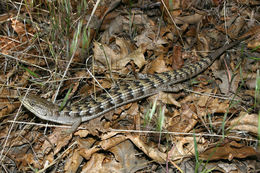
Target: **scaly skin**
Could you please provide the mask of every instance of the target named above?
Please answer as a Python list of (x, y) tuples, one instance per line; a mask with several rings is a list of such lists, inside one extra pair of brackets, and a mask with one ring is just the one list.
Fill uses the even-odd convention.
[(161, 87), (166, 87), (169, 85), (178, 84), (189, 79), (190, 79), (203, 71), (209, 67), (215, 60), (218, 57), (226, 51), (240, 42), (246, 38), (244, 38), (222, 47), (201, 60), (193, 64), (187, 65), (178, 70), (170, 71), (152, 75), (148, 76), (146, 79), (142, 79), (123, 84), (118, 88), (113, 88), (110, 93), (110, 96), (104, 93), (99, 96), (94, 101), (93, 98), (90, 102), (64, 108), (66, 109), (60, 111), (58, 106), (41, 98), (37, 96), (32, 95), (28, 95), (25, 97), (20, 97), (20, 101), (27, 109), (40, 118), (45, 120), (54, 122), (62, 124), (73, 125), (77, 127), (80, 123), (86, 121), (99, 117), (107, 112), (125, 104), (141, 99), (145, 97), (153, 95), (159, 92)]

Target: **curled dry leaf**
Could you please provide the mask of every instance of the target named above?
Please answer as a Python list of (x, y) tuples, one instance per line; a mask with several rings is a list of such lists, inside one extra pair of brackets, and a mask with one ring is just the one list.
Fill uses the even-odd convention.
[(22, 23), (18, 20), (13, 19), (11, 20), (12, 22), (12, 27), (16, 33), (20, 36), (21, 36), (27, 32), (28, 32), (27, 29), (29, 28), (24, 28), (26, 25)]
[(115, 146), (109, 150), (109, 151), (113, 153), (116, 160), (120, 165), (120, 169), (121, 171), (130, 172), (135, 172), (139, 170), (144, 168), (146, 165), (146, 159), (144, 159), (137, 157), (137, 156), (139, 152), (135, 149), (133, 144), (128, 140), (125, 141)]
[(157, 34), (152, 30), (149, 28), (148, 28), (139, 35), (138, 35), (133, 39), (137, 42), (134, 44), (138, 46), (136, 47), (140, 47), (142, 46), (146, 48), (148, 50), (155, 51), (157, 53), (165, 53), (167, 52), (169, 48), (168, 47), (164, 47), (164, 45), (168, 45), (170, 43), (164, 38), (160, 38), (162, 37), (156, 38)]
[(53, 132), (49, 137), (48, 135), (48, 140), (45, 140), (43, 144), (39, 150), (40, 151), (46, 151), (44, 152), (49, 153), (53, 148), (55, 146), (53, 153), (55, 155), (61, 151), (61, 149), (69, 143), (71, 138), (72, 138), (72, 134), (68, 135), (64, 135), (64, 128), (55, 128)]
[[(26, 129), (23, 129), (11, 132), (10, 137), (11, 135), (10, 139), (13, 141), (8, 142), (6, 145), (9, 147), (14, 147), (12, 151), (14, 155), (19, 154), (20, 156), (22, 150), (27, 150), (30, 149), (25, 147), (31, 147), (28, 145), (28, 141), (36, 141), (40, 139), (42, 135), (40, 133), (33, 131), (31, 132), (33, 133), (28, 133), (31, 131), (27, 129), (28, 128), (30, 127), (27, 127)], [(36, 145), (40, 143), (35, 144)], [(42, 145), (42, 143), (39, 144)], [(21, 136), (22, 135), (24, 136)]]
[[(177, 163), (181, 161), (184, 157), (189, 157), (195, 155), (194, 143), (194, 139), (193, 137), (189, 137), (185, 136), (187, 137), (177, 137), (177, 140), (173, 142), (172, 149), (169, 151), (168, 156), (171, 160), (176, 161)], [(204, 149), (206, 144), (205, 140), (206, 141), (203, 137), (196, 137), (197, 144), (197, 148), (198, 152), (202, 152)]]
[(256, 155), (256, 151), (251, 147), (245, 146), (238, 146), (236, 142), (234, 141), (225, 144), (221, 146), (216, 146), (211, 148), (200, 154), (200, 158), (204, 160), (209, 160), (207, 161), (215, 160), (226, 159), (231, 160), (234, 158), (245, 158), (249, 156), (254, 156)]
[[(196, 107), (197, 114), (201, 116), (202, 117), (203, 117), (209, 114), (222, 113), (226, 113), (229, 107), (229, 100), (226, 100), (223, 102), (220, 100), (216, 98), (212, 99), (211, 99), (209, 103), (208, 101), (207, 109), (204, 108), (206, 107)], [(230, 111), (231, 114), (232, 112), (232, 110), (228, 110)]]
[(152, 31), (148, 29), (149, 30), (146, 30), (139, 35), (136, 36), (134, 40), (137, 42), (135, 43), (139, 48), (142, 45), (147, 45), (147, 49), (150, 50), (151, 50), (155, 47), (153, 43), (154, 41), (155, 36), (156, 38), (156, 34)]
[(159, 100), (160, 100), (165, 104), (170, 104), (174, 105), (178, 107), (181, 107), (180, 103), (177, 101), (175, 99), (173, 95), (169, 93), (161, 92), (159, 94)]
[[(217, 171), (218, 169), (220, 172), (227, 172), (225, 173), (233, 172), (237, 170), (239, 171), (239, 167), (240, 169), (241, 167), (241, 163), (234, 164), (232, 163), (233, 164), (222, 162), (218, 162), (217, 164), (215, 163), (215, 167), (214, 167), (212, 167), (216, 172), (216, 170), (215, 168), (216, 167), (218, 167)], [(243, 163), (242, 164), (244, 167), (242, 167), (242, 170), (247, 170), (245, 168), (245, 167)], [(244, 171), (240, 171), (242, 172)]]
[(144, 51), (142, 47), (141, 47), (137, 49), (131, 53), (117, 61), (115, 61), (113, 67), (119, 69), (121, 69), (126, 66), (126, 64), (130, 62), (131, 61), (132, 61), (137, 65), (139, 69), (146, 63), (143, 53)]
[[(219, 86), (221, 93), (226, 94), (224, 95), (229, 95), (231, 91), (231, 93), (236, 93), (240, 80), (240, 76), (238, 75), (237, 75), (232, 79), (232, 83), (230, 83), (231, 78), (228, 78), (227, 71), (223, 70), (219, 70), (221, 71), (217, 71), (213, 72), (215, 76), (216, 77), (220, 79), (221, 80), (221, 84), (219, 84)], [(230, 76), (233, 74), (228, 75)], [(231, 74), (231, 71), (230, 72)]]
[[(103, 153), (95, 153), (87, 163), (87, 164), (84, 165), (82, 169), (82, 172), (88, 172), (93, 173), (97, 172), (101, 173), (104, 172), (104, 173), (109, 171), (110, 172), (117, 173), (128, 172), (133, 173), (131, 172), (136, 172), (141, 169), (143, 169), (146, 165), (141, 159), (137, 159), (132, 157), (131, 158), (132, 154), (129, 158), (129, 153), (125, 153), (128, 154), (124, 156), (124, 161), (122, 162), (117, 161), (113, 156), (114, 155), (109, 156)], [(135, 153), (136, 155), (139, 153)]]
[[(159, 94), (157, 95), (152, 96), (148, 98), (149, 102), (152, 103), (153, 103), (155, 99), (157, 99), (163, 103), (166, 104), (174, 105), (178, 107), (181, 107), (180, 103), (177, 101), (175, 99), (173, 94), (164, 92), (159, 92)], [(160, 104), (159, 102), (158, 104)]]
[(101, 140), (106, 140), (112, 138), (114, 136), (119, 135), (119, 132), (110, 131), (106, 131), (108, 132), (102, 134), (102, 136), (99, 136)]
[(161, 73), (163, 72), (172, 70), (172, 69), (169, 65), (168, 67), (165, 61), (164, 56), (163, 54), (160, 55), (149, 64), (147, 68), (148, 68), (148, 69), (147, 73), (152, 74), (156, 72), (157, 73)]
[[(136, 156), (138, 151), (135, 150), (133, 145), (130, 141), (126, 141), (126, 137), (121, 135), (117, 135), (110, 138), (109, 138), (98, 143), (92, 147), (91, 146), (95, 142), (94, 138), (93, 140), (88, 142), (88, 141), (83, 142), (81, 138), (79, 142), (80, 149), (76, 152), (80, 153), (75, 155), (76, 159), (80, 161), (81, 159), (80, 155), (84, 157), (86, 160), (90, 159), (86, 164), (83, 169), (88, 169), (88, 171), (107, 170), (108, 168), (114, 170), (127, 170), (127, 172), (133, 172), (133, 170), (135, 170), (134, 172), (145, 167), (146, 163), (145, 165), (146, 160), (137, 158)], [(101, 150), (110, 151), (115, 156), (112, 158), (107, 154), (97, 153), (97, 152)], [(79, 165), (79, 162), (76, 164), (74, 165)], [(73, 169), (76, 170), (76, 167)], [(69, 161), (72, 162), (72, 160)]]
[(94, 55), (96, 60), (102, 64), (102, 65), (107, 66), (107, 62), (108, 63), (111, 65), (112, 69), (123, 69), (126, 65), (128, 63), (131, 61), (132, 61), (139, 67), (137, 68), (141, 68), (145, 63), (146, 62), (143, 53), (145, 48), (143, 47), (141, 47), (135, 50), (130, 53), (129, 52), (127, 49), (127, 44), (124, 44), (125, 40), (124, 42), (121, 38), (120, 41), (117, 41), (117, 44), (120, 48), (120, 53), (118, 54), (111, 48), (104, 44), (94, 42)]
[[(204, 170), (210, 170), (214, 172), (227, 173), (239, 173), (246, 172), (245, 170), (249, 170), (248, 172), (254, 172), (255, 168), (256, 161), (249, 159), (248, 161), (240, 160), (237, 159), (235, 162), (229, 163), (231, 162), (221, 161), (222, 160), (217, 161), (207, 162), (207, 164), (200, 164), (198, 171), (199, 172), (204, 172)], [(186, 171), (187, 172), (194, 172), (196, 165), (196, 164), (193, 160), (189, 159), (187, 159), (182, 162), (180, 167), (181, 169)]]
[(242, 28), (244, 27), (245, 23), (245, 18), (243, 16), (239, 16), (239, 18), (238, 16), (233, 24), (233, 21), (231, 25), (228, 29), (228, 32), (230, 37), (233, 38), (237, 38), (239, 34), (240, 33)]
[(141, 150), (149, 157), (159, 163), (165, 163), (166, 159), (166, 155), (167, 156), (165, 153), (161, 152), (156, 148), (155, 148), (152, 146), (146, 144), (141, 140), (139, 136), (135, 135), (132, 135), (128, 134), (127, 137), (129, 139), (134, 143), (136, 147), (137, 147)]
[(0, 104), (1, 108), (0, 113), (0, 117), (3, 117), (7, 115), (11, 115), (9, 114), (15, 111), (13, 110), (15, 110), (19, 107), (20, 103), (18, 102), (10, 103), (10, 101), (7, 97), (6, 99), (0, 99)]
[[(257, 30), (259, 30), (258, 33), (259, 31), (258, 35), (256, 35), (255, 39), (249, 42), (247, 46), (248, 48), (252, 49), (256, 49), (256, 51), (260, 52), (260, 47), (259, 49), (260, 41), (260, 28)], [(255, 48), (259, 47), (258, 48), (258, 49)]]
[(182, 57), (181, 46), (177, 46), (177, 45), (173, 47), (173, 55), (172, 55), (168, 58), (170, 58), (170, 60), (169, 64), (171, 64), (173, 68), (174, 69), (178, 69), (182, 67), (184, 63), (184, 61)]
[[(225, 100), (219, 99), (215, 97), (211, 97), (209, 94), (211, 93), (206, 93), (205, 90), (201, 90), (202, 89), (195, 91), (198, 92), (204, 93), (203, 96), (193, 93), (189, 95), (182, 100), (181, 101), (182, 104), (193, 103), (196, 105), (197, 105), (199, 100), (199, 106), (195, 106), (195, 108), (194, 112), (195, 112), (201, 117), (205, 116), (212, 113), (226, 113), (229, 107), (229, 100)], [(206, 89), (206, 90), (211, 91), (211, 89)], [(232, 113), (233, 110), (228, 110)], [(214, 92), (216, 92), (215, 90)], [(205, 109), (206, 108), (208, 109)]]
[(90, 133), (87, 129), (85, 130), (84, 128), (83, 130), (79, 130), (74, 133), (75, 136), (78, 136), (82, 138), (87, 137)]
[[(42, 155), (42, 151), (38, 152), (37, 144), (39, 144), (38, 140), (42, 138), (42, 134), (39, 133), (34, 131), (30, 134), (31, 131), (26, 129), (30, 126), (27, 126), (27, 128), (19, 130), (14, 131), (14, 130), (10, 133), (9, 140), (10, 141), (7, 141), (6, 145), (0, 145), (11, 149), (8, 154), (8, 158), (14, 159), (15, 158), (16, 159), (16, 163), (20, 168), (20, 169), (25, 171), (26, 173), (28, 170), (28, 164), (29, 164), (36, 168), (41, 168), (42, 162), (42, 160), (39, 160), (43, 157)], [(28, 141), (32, 143), (33, 143), (35, 153), (33, 154), (31, 149), (32, 145), (29, 144)], [(2, 139), (6, 138), (6, 134), (8, 134), (8, 131), (6, 131), (6, 132), (2, 138)], [(8, 129), (5, 130), (11, 130), (10, 129), (8, 125)], [(5, 131), (4, 129), (0, 131)]]
[(110, 162), (110, 164), (111, 168), (109, 170), (113, 172), (114, 171), (117, 173), (117, 170), (120, 168), (118, 167), (115, 168), (115, 166), (111, 164), (113, 163), (116, 164), (116, 163), (115, 159), (107, 158), (107, 156), (105, 154), (101, 153), (94, 153), (90, 159), (82, 168), (82, 172), (88, 172), (92, 173), (97, 172), (105, 172), (105, 169), (107, 172), (108, 168), (106, 167), (105, 166), (106, 162)]
[(107, 150), (113, 147), (126, 140), (126, 137), (123, 135), (117, 135), (113, 137), (102, 141), (99, 143), (99, 145), (103, 150)]
[(20, 170), (24, 170), (22, 171), (27, 172), (28, 170), (28, 165), (30, 165), (37, 169), (37, 168), (40, 169), (41, 167), (41, 165), (39, 165), (39, 160), (37, 160), (35, 159), (35, 155), (34, 155), (31, 153), (26, 153), (28, 154), (23, 154), (23, 156), (19, 158), (20, 157), (16, 158), (17, 163), (19, 163)]
[(198, 121), (196, 118), (197, 116), (188, 106), (184, 106), (184, 110), (181, 111), (181, 113), (177, 113), (177, 115), (175, 111), (175, 116), (171, 117), (168, 123), (169, 125), (167, 129), (171, 132), (182, 132), (187, 133), (191, 131), (194, 128)]
[(133, 129), (135, 128), (137, 124), (134, 122), (132, 121), (137, 120), (134, 118), (140, 118), (140, 116), (139, 105), (137, 103), (133, 103), (125, 106), (118, 110), (121, 110), (120, 113), (116, 112), (117, 115), (121, 115), (117, 118), (118, 123), (114, 123), (112, 127), (112, 128), (117, 129), (125, 129), (125, 128), (129, 129)]
[[(101, 150), (108, 150), (113, 147), (126, 140), (126, 137), (122, 135), (116, 135), (112, 137), (105, 140), (100, 141), (102, 142), (94, 143), (96, 142), (95, 139), (90, 138), (89, 140), (84, 140), (80, 139), (79, 142), (79, 153), (87, 160), (91, 158), (92, 154), (97, 152)], [(94, 144), (96, 145), (93, 145)]]
[[(171, 1), (164, 1), (166, 0), (162, 1), (165, 2), (160, 4), (162, 5), (160, 7), (162, 12), (163, 10), (166, 15), (163, 15), (167, 17), (166, 19), (167, 21), (171, 21), (171, 19), (169, 15), (164, 8), (170, 9), (174, 9), (176, 10), (171, 10), (170, 12), (171, 16), (174, 16), (175, 17), (180, 15), (182, 11), (181, 8), (182, 10), (182, 6), (181, 2), (183, 2), (179, 0), (175, 0), (174, 3)], [(165, 4), (165, 7), (164, 5)]]
[(250, 89), (255, 89), (256, 87), (256, 79), (251, 79), (246, 81), (246, 86)]
[(96, 142), (96, 139), (95, 139), (91, 137), (87, 138), (78, 138), (77, 142), (78, 146), (78, 150), (73, 150), (77, 152), (83, 157), (87, 160), (89, 160), (91, 158), (92, 154), (98, 151), (100, 151), (100, 147), (99, 147), (93, 144)]
[(241, 112), (237, 118), (236, 118), (231, 121), (230, 122), (229, 128), (233, 130), (246, 131), (252, 133), (256, 135), (258, 134), (258, 115), (256, 114), (249, 114), (245, 112)]
[(200, 22), (202, 20), (203, 16), (204, 15), (198, 14), (196, 12), (196, 14), (188, 16), (182, 16), (184, 17), (179, 16), (175, 18), (176, 25), (177, 24), (187, 24), (185, 23), (190, 24), (196, 24)]
[(96, 42), (94, 42), (94, 48), (93, 50), (95, 59), (99, 62), (104, 66), (105, 66), (109, 65), (107, 64), (108, 62), (110, 66), (111, 64), (112, 63), (114, 59), (119, 59), (119, 56), (121, 55), (118, 55), (109, 47), (107, 45)]
[(203, 107), (205, 107), (208, 102), (209, 98), (210, 98), (210, 94), (211, 94), (213, 89), (209, 88), (208, 87), (205, 91), (205, 93), (199, 98), (198, 102), (198, 106)]
[(108, 43), (110, 42), (110, 38), (117, 33), (120, 33), (123, 29), (123, 25), (124, 23), (128, 23), (128, 20), (123, 16), (121, 15), (117, 17), (110, 23), (109, 28), (106, 29), (103, 34), (101, 39), (101, 43), (109, 44)]
[[(82, 137), (89, 135), (87, 134), (92, 134), (94, 136), (98, 136), (100, 132), (106, 132), (109, 125), (109, 121), (107, 126), (106, 122), (107, 123), (106, 121), (101, 121), (103, 117), (104, 116), (101, 116), (97, 118), (87, 122), (83, 123), (80, 127), (84, 128), (86, 130), (81, 130), (75, 133), (75, 135), (80, 135)], [(111, 112), (109, 112), (103, 115), (108, 119), (112, 119), (111, 116), (113, 115), (113, 111)]]
[[(11, 116), (9, 115), (15, 111), (13, 110), (15, 110), (20, 106), (20, 102), (14, 101), (10, 101), (13, 97), (16, 98), (17, 96), (17, 91), (8, 89), (7, 87), (3, 87), (0, 91), (1, 96), (0, 99), (0, 118), (7, 116)], [(14, 86), (17, 84), (14, 82), (9, 83), (10, 86)]]
[(110, 24), (109, 28), (106, 29), (102, 36), (101, 41), (103, 43), (104, 43), (108, 44), (113, 36), (117, 34), (117, 33), (121, 33), (123, 32), (128, 33), (133, 32), (129, 30), (132, 28), (128, 27), (134, 23), (134, 25), (141, 31), (137, 31), (138, 33), (142, 31), (143, 30), (149, 29), (154, 23), (149, 19), (148, 18), (146, 14), (134, 14), (136, 15), (132, 15), (130, 19), (128, 17), (124, 16), (121, 15), (115, 18)]
[(5, 54), (9, 54), (9, 50), (17, 46), (18, 44), (18, 43), (12, 40), (5, 38), (1, 38), (0, 45), (0, 47), (1, 53)]
[(69, 158), (68, 159), (65, 164), (64, 170), (67, 172), (77, 172), (78, 169), (80, 165), (83, 160), (83, 158), (80, 154), (80, 153), (75, 151), (74, 153), (73, 151), (73, 155)]

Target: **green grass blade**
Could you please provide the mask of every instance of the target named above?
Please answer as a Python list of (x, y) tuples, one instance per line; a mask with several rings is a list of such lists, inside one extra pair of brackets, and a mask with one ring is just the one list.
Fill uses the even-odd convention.
[(195, 130), (193, 130), (193, 137), (194, 143), (195, 157), (196, 164), (195, 165), (195, 173), (197, 173), (200, 165), (199, 160), (199, 156), (197, 143), (195, 134)]
[(59, 108), (60, 111), (63, 109), (67, 102), (72, 89), (71, 87), (66, 94), (66, 95), (63, 100), (63, 101), (60, 106), (60, 110)]
[(21, 65), (19, 66), (24, 69), (26, 71), (32, 76), (36, 78), (39, 78), (39, 76), (35, 73), (29, 69)]

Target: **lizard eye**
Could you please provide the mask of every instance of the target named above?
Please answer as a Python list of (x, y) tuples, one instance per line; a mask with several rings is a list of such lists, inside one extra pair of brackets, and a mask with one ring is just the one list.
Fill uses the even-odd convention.
[(35, 106), (36, 104), (36, 102), (35, 101), (31, 101), (30, 104), (31, 106)]

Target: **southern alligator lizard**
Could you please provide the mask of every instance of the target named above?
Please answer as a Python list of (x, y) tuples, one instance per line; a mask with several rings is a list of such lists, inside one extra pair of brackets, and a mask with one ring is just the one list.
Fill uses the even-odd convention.
[(20, 101), (27, 109), (40, 118), (45, 120), (68, 125), (73, 125), (75, 129), (79, 126), (81, 122), (87, 121), (98, 117), (109, 111), (114, 109), (125, 104), (138, 100), (145, 97), (153, 95), (159, 92), (161, 88), (171, 85), (180, 83), (189, 79), (200, 73), (209, 67), (214, 61), (218, 57), (226, 51), (237, 44), (246, 38), (243, 38), (232, 43), (224, 46), (218, 49), (214, 52), (208, 55), (207, 57), (200, 60), (193, 64), (187, 65), (178, 70), (170, 71), (156, 74), (149, 76), (145, 79), (136, 80), (132, 82), (122, 84), (120, 87), (111, 89), (110, 96), (104, 93), (97, 97), (96, 100), (91, 100), (90, 102), (69, 107), (65, 107), (62, 111), (59, 111), (59, 106), (56, 105), (46, 100), (34, 95), (28, 95), (25, 97), (20, 97)]

